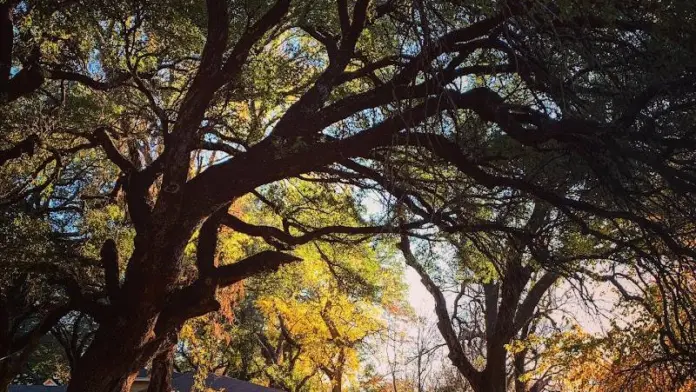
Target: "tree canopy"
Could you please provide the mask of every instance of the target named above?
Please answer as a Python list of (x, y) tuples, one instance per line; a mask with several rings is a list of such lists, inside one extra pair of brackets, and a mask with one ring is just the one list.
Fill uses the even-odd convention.
[[(0, 383), (7, 384), (22, 368), (43, 334), (82, 313), (96, 329), (72, 362), (69, 392), (128, 392), (137, 372), (156, 358), (172, 357), (179, 333), (192, 339), (191, 321), (236, 304), (263, 316), (265, 339), (305, 364), (283, 376), (285, 380), (320, 372), (340, 391), (344, 366), (357, 370), (356, 343), (379, 330), (384, 311), (393, 311), (400, 291), (398, 256), (417, 272), (435, 301), (438, 326), (453, 365), (475, 391), (539, 390), (552, 382), (532, 372), (543, 367), (543, 355), (520, 348), (538, 326), (554, 284), (574, 286), (587, 302), (587, 281), (607, 283), (645, 319), (644, 338), (660, 347), (650, 357), (682, 380), (696, 369), (696, 335), (694, 223), (696, 219), (696, 76), (695, 5), (689, 0), (592, 1), (252, 0), (25, 0), (4, 0), (0, 8), (0, 212), (2, 254), (0, 298)], [(256, 289), (232, 301), (229, 296), (244, 283)], [(446, 292), (453, 281), (458, 288), (454, 309)]]

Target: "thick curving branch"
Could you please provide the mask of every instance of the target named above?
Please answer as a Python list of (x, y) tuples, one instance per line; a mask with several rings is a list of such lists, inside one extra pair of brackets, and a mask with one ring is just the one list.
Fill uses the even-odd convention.
[(155, 332), (159, 334), (165, 333), (179, 327), (187, 320), (219, 309), (220, 305), (215, 298), (216, 288), (229, 286), (247, 278), (262, 273), (267, 273), (278, 270), (281, 266), (302, 260), (297, 257), (286, 253), (273, 251), (264, 251), (231, 264), (218, 267), (211, 270), (208, 275), (202, 276), (192, 284), (171, 294), (168, 302), (161, 314), (155, 327)]
[(428, 221), (422, 220), (402, 225), (394, 226), (387, 225), (377, 226), (343, 226), (339, 225), (327, 226), (312, 230), (299, 235), (295, 235), (272, 226), (260, 225), (252, 225), (232, 215), (228, 214), (222, 218), (221, 223), (240, 233), (263, 238), (273, 244), (280, 242), (290, 246), (295, 246), (305, 244), (317, 240), (330, 240), (329, 236), (334, 235), (342, 235), (359, 236), (379, 234), (397, 234), (406, 231), (422, 227)]

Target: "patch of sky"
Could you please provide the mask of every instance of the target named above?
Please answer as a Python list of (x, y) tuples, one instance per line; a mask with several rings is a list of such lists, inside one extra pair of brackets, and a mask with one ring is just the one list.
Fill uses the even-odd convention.
[[(230, 144), (223, 140), (218, 136), (214, 134), (210, 133), (206, 133), (203, 137), (205, 142), (215, 143)], [(222, 151), (215, 151), (216, 161), (212, 164), (216, 165), (224, 162), (232, 158), (232, 156)], [(202, 157), (202, 161), (209, 161), (212, 157), (213, 151), (206, 150), (202, 150), (198, 152), (201, 159)], [(202, 127), (205, 127), (207, 125), (207, 121), (202, 122)], [(240, 146), (238, 146), (233, 143), (232, 144), (236, 147), (243, 148)], [(193, 169), (199, 169), (198, 167)]]
[[(57, 181), (49, 191), (54, 193), (47, 205), (49, 211), (50, 223), (54, 231), (63, 235), (69, 235), (73, 237), (79, 238), (83, 236), (80, 231), (80, 227), (83, 222), (81, 210), (85, 208), (84, 201), (80, 201), (78, 196), (84, 192), (86, 187), (92, 184), (94, 179), (85, 168), (74, 162), (70, 162), (63, 168), (62, 173), (65, 179)], [(115, 184), (104, 184), (99, 192), (105, 194), (109, 193)]]
[(91, 76), (97, 79), (105, 77), (105, 72), (102, 64), (101, 57), (101, 52), (95, 48), (90, 53), (89, 58), (87, 64), (87, 70)]

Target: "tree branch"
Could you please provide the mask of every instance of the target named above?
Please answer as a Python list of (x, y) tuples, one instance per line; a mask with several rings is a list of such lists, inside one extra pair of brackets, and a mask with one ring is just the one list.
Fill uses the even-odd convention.
[(289, 10), (290, 0), (277, 0), (273, 6), (255, 23), (247, 30), (236, 44), (223, 68), (223, 75), (226, 82), (236, 78), (242, 67), (246, 62), (251, 49), (271, 28), (279, 23)]
[(86, 75), (75, 72), (67, 71), (56, 69), (46, 71), (48, 79), (57, 80), (75, 81), (94, 90), (101, 91), (107, 91), (123, 85), (132, 78), (131, 74), (123, 72), (119, 73), (114, 77), (111, 80), (103, 81), (96, 80)]
[(546, 272), (532, 287), (527, 294), (525, 298), (518, 308), (514, 320), (514, 327), (515, 331), (520, 330), (533, 317), (534, 311), (544, 295), (549, 289), (558, 279), (560, 275), (554, 272)]
[(215, 292), (218, 287), (225, 287), (257, 274), (274, 271), (286, 264), (301, 260), (300, 258), (285, 253), (272, 251), (264, 251), (231, 264), (215, 268), (206, 276), (202, 276), (192, 284), (171, 294), (168, 301), (157, 322), (155, 330), (158, 334), (166, 333), (174, 328), (178, 328), (187, 320), (219, 309), (220, 305), (215, 298)]
[(222, 220), (227, 214), (230, 204), (228, 204), (212, 215), (204, 222), (199, 231), (199, 236), (197, 246), (196, 262), (200, 277), (210, 277), (216, 267), (215, 262), (215, 255), (217, 247), (218, 237), (218, 230)]
[(136, 171), (136, 169), (132, 162), (123, 156), (113, 143), (107, 132), (107, 127), (99, 127), (94, 131), (92, 135), (87, 137), (94, 143), (101, 146), (109, 160), (121, 169), (125, 173), (130, 173)]
[(120, 288), (119, 267), (118, 250), (115, 242), (113, 239), (109, 239), (104, 242), (100, 251), (101, 261), (104, 270), (106, 287), (108, 295), (112, 304), (116, 304), (119, 299)]
[(40, 141), (38, 135), (32, 134), (14, 146), (8, 149), (4, 150), (0, 150), (0, 166), (4, 165), (8, 161), (20, 157), (23, 153), (33, 157), (35, 147)]
[(231, 285), (244, 279), (260, 273), (275, 271), (283, 265), (289, 264), (302, 259), (286, 253), (274, 251), (264, 251), (246, 258), (235, 263), (218, 267), (215, 271), (214, 275), (218, 282), (222, 287)]
[(263, 238), (269, 240), (273, 243), (279, 241), (291, 246), (301, 245), (316, 240), (320, 240), (329, 235), (337, 234), (356, 235), (385, 234), (389, 233), (394, 234), (401, 233), (407, 230), (418, 228), (427, 222), (423, 220), (419, 221), (397, 226), (367, 226), (357, 227), (335, 225), (322, 227), (297, 236), (291, 234), (274, 227), (262, 225), (254, 225), (247, 223), (232, 215), (229, 214), (222, 218), (221, 223), (239, 232), (249, 235)]
[(471, 363), (467, 357), (451, 324), (449, 314), (445, 297), (441, 291), (426, 271), (413, 254), (411, 250), (409, 238), (406, 234), (402, 234), (399, 246), (404, 256), (407, 265), (411, 267), (418, 273), (425, 288), (429, 291), (435, 302), (435, 310), (438, 320), (437, 325), (444, 339), (449, 350), (449, 357), (452, 361), (453, 365), (473, 384), (477, 384), (480, 374)]

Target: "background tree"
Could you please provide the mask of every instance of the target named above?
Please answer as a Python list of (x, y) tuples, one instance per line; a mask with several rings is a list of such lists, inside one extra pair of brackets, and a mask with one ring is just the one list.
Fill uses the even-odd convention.
[[(612, 321), (606, 334), (597, 336), (584, 331), (578, 326), (570, 330), (552, 335), (536, 343), (546, 347), (541, 353), (541, 363), (536, 372), (542, 371), (551, 375), (549, 379), (554, 389), (561, 390), (586, 389), (596, 391), (642, 390), (661, 391), (687, 391), (694, 388), (694, 378), (688, 358), (678, 358), (679, 350), (670, 346), (670, 335), (678, 331), (663, 324), (662, 312), (656, 311), (663, 303), (659, 289), (654, 286), (652, 291), (644, 296), (638, 295), (638, 287), (630, 285), (632, 274), (618, 273), (613, 276), (615, 294), (620, 300), (615, 305), (614, 311), (618, 318)], [(686, 317), (677, 324), (685, 325)], [(611, 275), (599, 275), (600, 279)]]
[[(566, 232), (569, 228), (550, 221), (551, 211), (542, 204), (536, 204), (529, 217), (520, 230), (528, 235), (524, 241), (523, 236), (478, 235), (455, 237), (453, 272), (437, 272), (437, 264), (430, 262), (431, 268), (414, 255), (408, 238), (405, 234), (400, 245), (407, 264), (417, 271), (425, 287), (433, 296), (439, 329), (449, 351), (448, 355), (452, 363), (467, 380), (475, 391), (508, 391), (508, 380), (515, 384), (515, 390), (521, 391), (534, 390), (534, 384), (528, 387), (522, 378), (526, 371), (526, 349), (510, 350), (510, 346), (516, 341), (526, 341), (539, 325), (543, 317), (551, 317), (550, 310), (540, 307), (544, 298), (561, 275), (557, 271), (543, 271), (543, 265), (550, 261), (537, 256), (555, 258), (552, 249), (538, 247), (561, 241), (552, 234), (560, 226)], [(519, 218), (501, 217), (496, 223), (503, 229)], [(445, 292), (454, 285), (454, 301), (449, 306)], [(573, 258), (572, 251), (566, 244), (561, 246), (563, 257)]]

